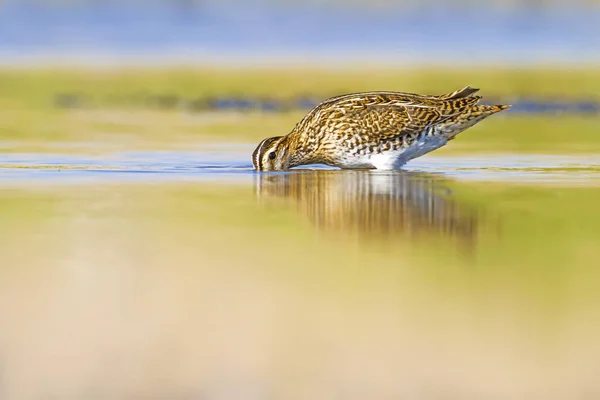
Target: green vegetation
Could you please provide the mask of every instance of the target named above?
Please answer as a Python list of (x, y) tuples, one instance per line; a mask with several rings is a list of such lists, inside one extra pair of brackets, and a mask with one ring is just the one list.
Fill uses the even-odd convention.
[(568, 98), (597, 97), (600, 92), (600, 72), (594, 69), (571, 70), (561, 69), (522, 69), (496, 70), (482, 67), (474, 70), (456, 69), (389, 69), (375, 68), (330, 70), (305, 68), (299, 69), (246, 69), (242, 70), (228, 69), (213, 70), (184, 68), (178, 69), (162, 69), (158, 68), (138, 69), (10, 69), (0, 70), (0, 99), (3, 109), (9, 108), (48, 109), (53, 107), (54, 94), (63, 93), (81, 93), (99, 98), (140, 95), (165, 94), (192, 98), (216, 95), (247, 95), (279, 98), (306, 93), (324, 97), (352, 91), (375, 90), (400, 90), (435, 94), (454, 90), (468, 84), (482, 88), (482, 95), (493, 96), (534, 95), (540, 97), (564, 96)]
[[(230, 70), (156, 69), (137, 70), (131, 69), (34, 69), (0, 71), (0, 106), (3, 110), (0, 128), (0, 139), (13, 143), (0, 151), (43, 150), (53, 143), (76, 142), (97, 142), (118, 147), (165, 147), (212, 142), (255, 142), (267, 136), (287, 133), (302, 116), (304, 112), (295, 111), (284, 113), (252, 112), (248, 113), (216, 112), (191, 113), (185, 110), (163, 110), (143, 109), (128, 100), (145, 96), (170, 95), (190, 100), (215, 96), (260, 96), (268, 98), (285, 98), (306, 94), (322, 98), (347, 92), (369, 90), (399, 90), (433, 94), (448, 92), (469, 84), (480, 87), (484, 96), (508, 102), (517, 95), (567, 99), (596, 98), (600, 92), (600, 73), (594, 70), (454, 70), (351, 70)], [(597, 118), (591, 117), (565, 116), (508, 118), (499, 114), (463, 134), (452, 145), (440, 150), (439, 155), (467, 151), (503, 152), (507, 151), (547, 153), (596, 152), (600, 149)], [(60, 109), (54, 104), (58, 95), (76, 94), (92, 100), (92, 106), (80, 109)]]

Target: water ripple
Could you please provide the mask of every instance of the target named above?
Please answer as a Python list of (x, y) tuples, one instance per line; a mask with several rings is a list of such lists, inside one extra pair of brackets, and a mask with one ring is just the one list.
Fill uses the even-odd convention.
[[(89, 180), (110, 183), (119, 180), (192, 180), (215, 179), (229, 182), (238, 181), (249, 182), (256, 173), (243, 150), (238, 147), (221, 151), (189, 152), (131, 152), (100, 156), (45, 154), (0, 154), (0, 182), (28, 182), (41, 179), (46, 183)], [(430, 155), (412, 161), (404, 169), (409, 171), (441, 174), (459, 179), (486, 181), (568, 183), (594, 183), (600, 181), (600, 155), (569, 156), (553, 155), (478, 154), (449, 157)], [(296, 173), (300, 170), (315, 169), (336, 170), (322, 165), (313, 165), (282, 173)], [(363, 171), (367, 174), (391, 173), (382, 171)]]

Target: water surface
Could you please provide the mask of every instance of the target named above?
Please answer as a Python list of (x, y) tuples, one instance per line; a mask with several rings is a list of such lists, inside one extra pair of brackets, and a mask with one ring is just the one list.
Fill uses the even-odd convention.
[(403, 171), (342, 171), (324, 167), (260, 174), (250, 168), (248, 146), (217, 146), (195, 152), (133, 152), (108, 155), (6, 154), (0, 155), (0, 394), (7, 399), (54, 398), (285, 399), (490, 398), (530, 399), (593, 398), (600, 396), (597, 374), (600, 364), (600, 299), (596, 293), (600, 280), (598, 244), (600, 240), (600, 159), (596, 156), (544, 156), (500, 154), (419, 158)]
[[(26, 182), (32, 179), (41, 178), (48, 182), (71, 180), (94, 179), (108, 184), (120, 179), (149, 180), (215, 180), (249, 182), (256, 173), (248, 156), (254, 150), (254, 145), (222, 145), (214, 144), (196, 152), (170, 151), (138, 152), (126, 152), (95, 155), (79, 155), (24, 153), (14, 153), (0, 154), (0, 184), (12, 181)], [(551, 155), (501, 154), (476, 154), (446, 157), (428, 155), (411, 161), (400, 171), (363, 171), (360, 176), (371, 180), (372, 175), (401, 174), (405, 172), (426, 172), (464, 180), (489, 181), (505, 181), (509, 183), (567, 183), (597, 184), (600, 177), (600, 156), (592, 154), (574, 155)], [(339, 169), (322, 165), (301, 166), (288, 172), (276, 172), (280, 174), (297, 173), (306, 170), (326, 170), (333, 171)], [(114, 173), (111, 177), (105, 176)]]

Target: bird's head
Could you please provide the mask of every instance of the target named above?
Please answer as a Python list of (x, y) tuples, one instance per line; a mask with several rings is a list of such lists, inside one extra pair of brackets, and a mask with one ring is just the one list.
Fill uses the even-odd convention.
[(279, 136), (277, 137), (273, 137), (262, 140), (252, 154), (252, 162), (255, 169), (259, 171), (266, 171), (285, 170), (290, 168), (289, 153), (289, 148), (284, 136)]

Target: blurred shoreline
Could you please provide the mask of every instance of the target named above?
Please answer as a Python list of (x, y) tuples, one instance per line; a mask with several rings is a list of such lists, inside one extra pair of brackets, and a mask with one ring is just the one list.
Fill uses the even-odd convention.
[(574, 70), (596, 68), (600, 66), (600, 54), (589, 54), (585, 57), (571, 57), (567, 55), (557, 58), (556, 54), (548, 54), (530, 59), (515, 57), (515, 59), (504, 57), (480, 59), (455, 59), (450, 56), (440, 55), (427, 59), (414, 55), (407, 55), (394, 57), (381, 53), (340, 53), (330, 52), (326, 53), (298, 54), (266, 53), (262, 54), (210, 53), (200, 51), (186, 50), (157, 54), (138, 52), (126, 54), (115, 52), (88, 52), (87, 51), (38, 52), (27, 54), (20, 54), (16, 52), (0, 52), (0, 68), (31, 68), (38, 69), (62, 67), (69, 68), (173, 68), (182, 67), (232, 69), (272, 69), (291, 68), (357, 70), (437, 68), (444, 69), (462, 69), (472, 67), (498, 69), (510, 69), (533, 68), (545, 70), (568, 68)]

